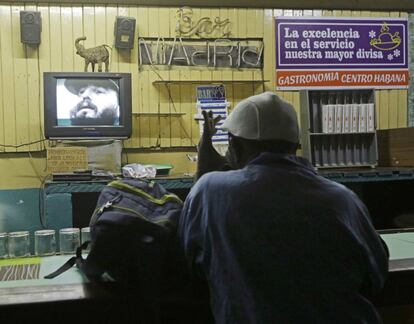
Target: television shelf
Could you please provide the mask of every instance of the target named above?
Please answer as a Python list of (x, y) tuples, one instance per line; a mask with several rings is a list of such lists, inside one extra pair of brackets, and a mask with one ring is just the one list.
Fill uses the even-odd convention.
[(270, 80), (265, 80), (259, 79), (261, 80), (253, 79), (236, 79), (234, 80), (159, 80), (153, 81), (153, 84), (157, 84), (176, 83), (261, 83), (270, 82)]
[[(72, 193), (89, 192), (99, 192), (105, 187), (107, 183), (114, 179), (93, 179), (85, 181), (60, 181), (46, 180), (45, 184), (44, 193), (46, 196), (52, 194)], [(194, 182), (193, 177), (184, 175), (178, 175), (174, 176), (155, 177), (154, 181), (161, 184), (168, 190), (173, 189), (190, 189)]]
[(165, 112), (166, 113), (162, 112), (158, 113), (159, 112), (142, 112), (140, 113), (132, 113), (133, 116), (140, 117), (160, 117), (158, 116), (165, 117), (180, 117), (186, 115), (186, 113), (172, 112), (173, 113)]

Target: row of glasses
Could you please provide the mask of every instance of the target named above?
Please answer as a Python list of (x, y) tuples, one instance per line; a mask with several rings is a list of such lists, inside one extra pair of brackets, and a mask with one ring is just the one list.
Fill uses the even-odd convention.
[[(29, 231), (16, 231), (18, 232), (0, 233), (0, 258), (7, 258), (26, 257), (31, 255), (30, 250), (30, 235)], [(77, 228), (64, 228), (59, 230), (60, 254), (70, 254), (74, 253), (80, 244), (90, 240), (90, 227), (85, 227), (81, 229)], [(56, 239), (55, 230), (51, 229), (43, 229), (34, 232), (35, 255), (40, 256), (48, 256), (56, 254)]]

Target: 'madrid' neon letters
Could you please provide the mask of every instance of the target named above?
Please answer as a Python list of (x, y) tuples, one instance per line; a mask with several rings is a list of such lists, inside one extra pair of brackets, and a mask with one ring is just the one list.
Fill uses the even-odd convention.
[(263, 60), (263, 52), (264, 48), (263, 41), (258, 39), (209, 39), (205, 40), (183, 39), (179, 37), (167, 40), (162, 37), (157, 38), (139, 38), (139, 61), (140, 65), (163, 65), (200, 66), (242, 68), (261, 68)]

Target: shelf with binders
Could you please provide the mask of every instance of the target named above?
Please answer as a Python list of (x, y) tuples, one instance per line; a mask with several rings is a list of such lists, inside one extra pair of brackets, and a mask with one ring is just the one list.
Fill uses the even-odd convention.
[(315, 90), (301, 91), (301, 103), (302, 145), (303, 155), (309, 159), (315, 168), (371, 167), (376, 166), (378, 161), (375, 116), (374, 94), (373, 90), (341, 90), (319, 91)]
[(368, 131), (366, 132), (348, 133), (339, 132), (337, 133), (309, 133), (310, 136), (326, 136), (337, 135), (341, 135), (364, 134), (374, 134), (377, 132), (373, 131)]

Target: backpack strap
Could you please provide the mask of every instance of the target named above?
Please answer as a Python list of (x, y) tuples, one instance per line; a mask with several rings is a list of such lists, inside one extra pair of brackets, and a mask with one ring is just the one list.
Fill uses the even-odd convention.
[(65, 263), (59, 268), (55, 271), (43, 277), (46, 279), (52, 279), (66, 271), (72, 267), (76, 262), (76, 256), (72, 257)]
[(82, 270), (84, 265), (85, 259), (83, 259), (82, 254), (82, 250), (87, 248), (87, 247), (90, 242), (91, 241), (86, 241), (88, 242), (85, 242), (80, 246), (76, 249), (76, 255), (72, 257), (65, 263), (59, 268), (55, 271), (49, 274), (44, 277), (46, 279), (52, 279), (56, 277), (65, 272), (71, 268), (76, 264), (79, 269)]

